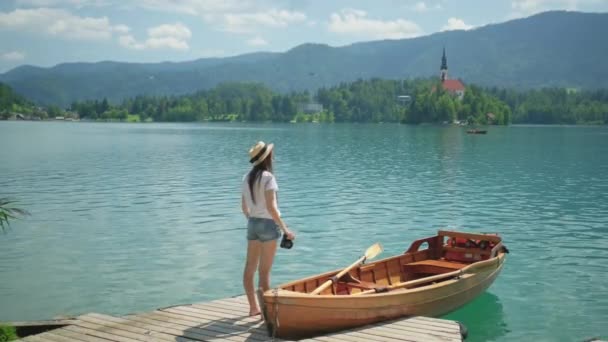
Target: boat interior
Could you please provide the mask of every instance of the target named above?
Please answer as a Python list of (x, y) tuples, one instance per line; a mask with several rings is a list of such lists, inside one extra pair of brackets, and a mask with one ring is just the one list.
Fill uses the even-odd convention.
[(282, 285), (281, 289), (302, 293), (310, 293), (328, 280), (332, 280), (332, 285), (319, 294), (323, 295), (350, 295), (380, 293), (399, 288), (414, 288), (427, 285), (431, 283), (445, 281), (460, 276), (460, 270), (472, 264), (495, 257), (506, 249), (502, 244), (500, 236), (493, 234), (478, 234), (440, 230), (436, 236), (414, 241), (404, 254), (366, 263), (354, 268), (339, 279), (335, 277), (340, 270), (330, 272), (303, 279)]

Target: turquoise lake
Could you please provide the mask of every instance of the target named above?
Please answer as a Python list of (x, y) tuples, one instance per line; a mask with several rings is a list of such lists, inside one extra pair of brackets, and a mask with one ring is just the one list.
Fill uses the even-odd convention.
[(275, 143), (275, 172), (279, 185), (279, 205), (286, 222), (298, 234), (293, 250), (278, 250), (271, 282), (275, 284), (352, 264), (374, 241), (384, 244), (384, 257), (404, 252), (413, 240), (434, 235), (439, 228), (501, 233), (510, 251), (503, 271), (486, 293), (446, 318), (462, 321), (469, 328), (469, 341), (579, 341), (599, 335), (608, 340), (608, 127), (513, 126), (489, 128), (488, 135), (468, 135), (463, 127), (433, 126), (331, 124), (115, 124), (55, 122), (0, 122), (0, 197), (14, 197), (32, 215), (12, 224), (12, 229), (0, 235), (0, 321), (34, 320), (93, 312), (121, 315), (173, 305), (227, 297), (243, 293), (241, 280), (245, 250), (245, 221), (240, 211), (240, 181), (249, 168), (247, 150), (257, 139)]

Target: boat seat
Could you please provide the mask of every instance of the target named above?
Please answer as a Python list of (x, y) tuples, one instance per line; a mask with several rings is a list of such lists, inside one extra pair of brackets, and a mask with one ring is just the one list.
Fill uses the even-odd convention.
[(340, 287), (348, 288), (348, 292), (350, 293), (350, 289), (358, 289), (362, 291), (367, 290), (374, 290), (377, 292), (386, 292), (386, 286), (381, 285), (371, 282), (364, 281), (360, 280), (353, 276), (349, 273), (346, 274), (337, 282), (338, 288), (337, 290), (338, 292)]
[(406, 264), (405, 266), (410, 266), (423, 265), (432, 266), (457, 270), (467, 266), (467, 264), (454, 262), (450, 261), (428, 259), (430, 260), (425, 260)]
[(410, 263), (403, 265), (403, 269), (405, 280), (409, 280), (408, 274), (440, 274), (449, 272), (461, 269), (468, 264), (461, 263), (442, 260), (437, 260), (429, 259)]
[(345, 285), (352, 288), (355, 288), (363, 290), (367, 290), (379, 288), (380, 286), (374, 283), (361, 281), (359, 283), (349, 282), (342, 283)]

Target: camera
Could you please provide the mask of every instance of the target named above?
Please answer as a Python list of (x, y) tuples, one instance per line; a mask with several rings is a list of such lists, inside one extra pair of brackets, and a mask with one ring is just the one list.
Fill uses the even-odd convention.
[(281, 241), (280, 246), (281, 248), (290, 249), (291, 249), (293, 245), (293, 241), (289, 239), (288, 239), (286, 234), (284, 234)]

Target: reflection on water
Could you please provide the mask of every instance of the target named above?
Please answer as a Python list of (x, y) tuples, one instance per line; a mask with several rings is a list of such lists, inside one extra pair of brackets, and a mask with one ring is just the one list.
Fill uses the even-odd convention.
[(468, 335), (467, 342), (479, 342), (494, 341), (508, 333), (509, 329), (506, 322), (504, 320), (503, 307), (498, 297), (490, 292), (485, 292), (471, 302), (462, 307), (456, 311), (442, 317), (442, 318), (459, 321), (467, 327), (468, 331)]

